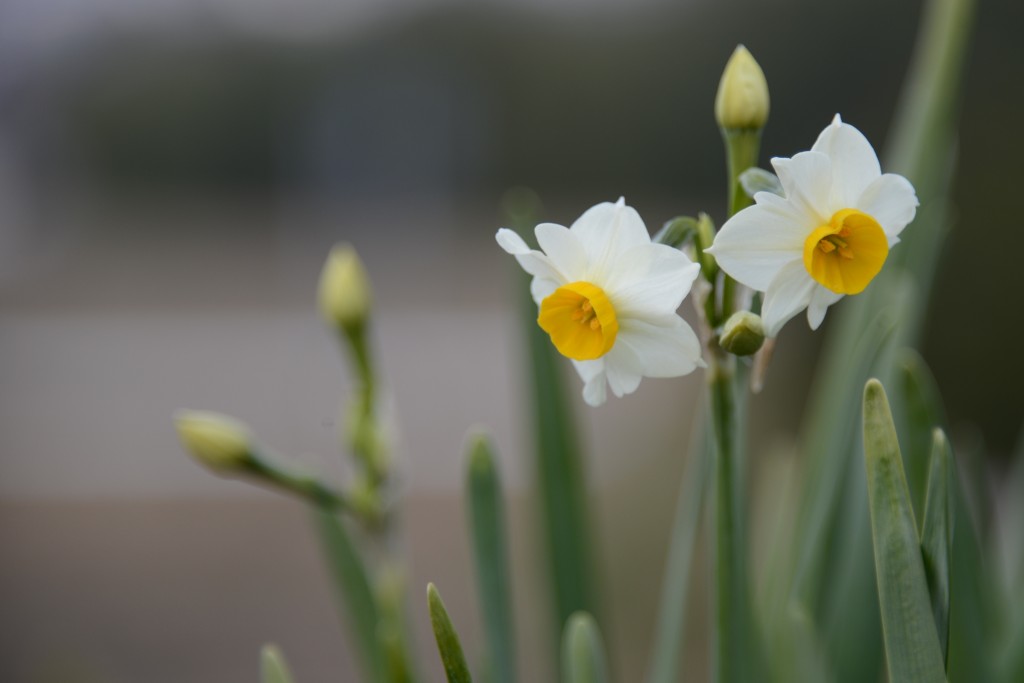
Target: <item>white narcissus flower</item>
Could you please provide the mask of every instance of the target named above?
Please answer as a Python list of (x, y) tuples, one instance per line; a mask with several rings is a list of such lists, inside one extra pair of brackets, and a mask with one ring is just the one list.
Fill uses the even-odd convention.
[(914, 218), (918, 201), (913, 187), (904, 176), (881, 173), (879, 161), (869, 141), (854, 127), (843, 123), (838, 115), (820, 135), (810, 151), (771, 160), (785, 193), (781, 197), (768, 192), (758, 192), (754, 197), (756, 204), (737, 213), (724, 224), (709, 250), (723, 271), (742, 284), (764, 293), (762, 312), (767, 337), (775, 337), (786, 322), (806, 308), (810, 327), (816, 330), (824, 318), (826, 309), (845, 295), (861, 293), (882, 268), (889, 251), (899, 240), (898, 235)]
[(550, 223), (539, 224), (534, 231), (542, 251), (531, 250), (517, 233), (504, 228), (497, 232), (496, 240), (532, 277), (531, 292), (539, 307), (538, 325), (548, 333), (559, 352), (570, 358), (585, 384), (582, 397), (591, 406), (601, 405), (606, 399), (606, 384), (617, 397), (636, 391), (642, 377), (673, 377), (686, 374), (703, 365), (700, 344), (693, 330), (676, 312), (699, 272), (699, 266), (677, 249), (652, 242), (640, 215), (621, 199), (616, 203), (603, 203), (589, 209), (569, 228)]

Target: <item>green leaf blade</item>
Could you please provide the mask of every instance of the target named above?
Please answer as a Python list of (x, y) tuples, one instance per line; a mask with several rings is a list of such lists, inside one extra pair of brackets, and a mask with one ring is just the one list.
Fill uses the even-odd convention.
[(685, 621), (691, 570), (702, 505), (711, 467), (712, 451), (709, 434), (703, 429), (697, 451), (688, 465), (679, 496), (659, 603), (659, 611), (649, 674), (646, 679), (647, 683), (673, 683), (678, 680), (678, 673), (685, 629)]
[(946, 424), (943, 404), (934, 377), (922, 357), (914, 350), (908, 348), (901, 350), (897, 363), (898, 396), (903, 400), (894, 400), (894, 413), (897, 419), (906, 475), (916, 518), (923, 523), (924, 519), (924, 504), (930, 470), (933, 445), (933, 430)]
[(446, 675), (448, 683), (473, 683), (460, 640), (455, 630), (439, 593), (433, 583), (429, 583), (427, 589), (428, 603), (430, 618), (438, 649)]
[(889, 676), (891, 683), (945, 681), (945, 665), (933, 616), (917, 531), (891, 412), (882, 384), (876, 380), (869, 380), (864, 391), (864, 449), (878, 591)]
[(921, 538), (922, 558), (944, 663), (948, 667), (949, 624), (950, 606), (950, 568), (952, 564), (954, 521), (954, 486), (950, 480), (955, 474), (951, 451), (947, 439), (941, 429), (934, 429)]
[(479, 434), (470, 441), (466, 483), (470, 532), (476, 568), (479, 596), (488, 647), (488, 662), (493, 683), (512, 683), (515, 679), (514, 630), (511, 604), (506, 529), (499, 474), (490, 440)]
[(342, 614), (354, 638), (365, 680), (384, 683), (385, 679), (385, 661), (378, 635), (380, 620), (378, 607), (366, 568), (341, 520), (334, 514), (317, 508), (314, 513), (315, 524), (327, 563), (333, 577)]
[(592, 616), (584, 612), (577, 612), (572, 615), (567, 623), (563, 633), (562, 650), (563, 683), (608, 683), (608, 672), (605, 653), (600, 632), (596, 622)]

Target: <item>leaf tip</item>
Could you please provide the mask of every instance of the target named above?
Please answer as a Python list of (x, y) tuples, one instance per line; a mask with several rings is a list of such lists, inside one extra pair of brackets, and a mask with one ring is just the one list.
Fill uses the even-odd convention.
[(494, 470), (494, 453), (490, 436), (484, 429), (474, 429), (469, 434), (467, 438), (468, 464), (470, 472), (475, 475), (485, 475)]
[(261, 669), (261, 676), (263, 683), (291, 683), (292, 678), (282, 651), (275, 643), (267, 643), (261, 649), (260, 657)]

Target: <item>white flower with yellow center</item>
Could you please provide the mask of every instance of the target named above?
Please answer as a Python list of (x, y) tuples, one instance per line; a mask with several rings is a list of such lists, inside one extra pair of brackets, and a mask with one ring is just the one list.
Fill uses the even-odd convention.
[(766, 334), (774, 338), (786, 322), (806, 308), (810, 327), (816, 330), (824, 318), (826, 309), (845, 295), (861, 293), (882, 269), (890, 248), (899, 241), (898, 235), (914, 218), (918, 201), (913, 187), (907, 179), (897, 174), (882, 174), (877, 156), (869, 142), (856, 128), (842, 122), (838, 114), (820, 135), (811, 150), (791, 157), (771, 159), (785, 196), (760, 191), (754, 197), (756, 204), (736, 213), (721, 229), (708, 252), (714, 255), (721, 269), (737, 281), (764, 294), (762, 313)]
[(686, 374), (703, 365), (700, 344), (693, 330), (676, 312), (699, 272), (699, 266), (677, 249), (652, 242), (640, 215), (621, 199), (616, 203), (603, 203), (589, 209), (569, 228), (547, 222), (536, 226), (535, 234), (542, 251), (532, 250), (515, 232), (502, 228), (495, 239), (533, 278), (530, 292), (539, 306), (538, 325), (547, 332), (558, 351), (571, 360), (584, 382), (583, 398), (594, 407), (606, 400), (606, 385), (618, 397), (636, 391), (642, 377), (673, 377)]

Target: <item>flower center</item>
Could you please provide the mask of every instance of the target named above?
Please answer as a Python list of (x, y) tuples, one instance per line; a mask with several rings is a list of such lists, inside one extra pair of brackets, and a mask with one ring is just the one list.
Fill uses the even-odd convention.
[(547, 333), (560, 353), (575, 360), (593, 360), (606, 354), (613, 346), (619, 327), (614, 308), (603, 290), (590, 283), (579, 281), (562, 286), (542, 301), (537, 323)]
[(874, 218), (856, 209), (843, 209), (834, 214), (828, 224), (816, 228), (806, 239), (803, 252), (803, 260), (805, 267), (814, 280), (833, 292), (839, 294), (857, 294), (864, 290), (881, 269), (888, 255), (888, 240), (882, 228)]

